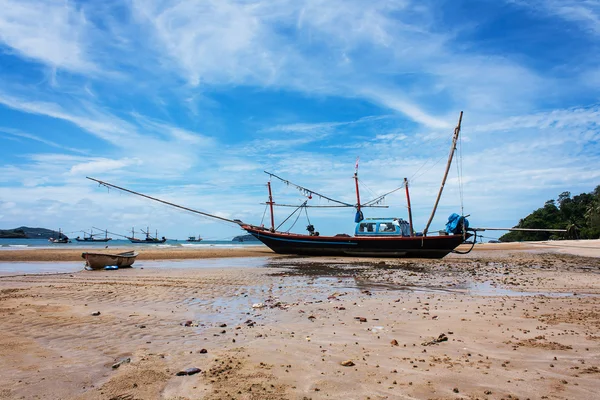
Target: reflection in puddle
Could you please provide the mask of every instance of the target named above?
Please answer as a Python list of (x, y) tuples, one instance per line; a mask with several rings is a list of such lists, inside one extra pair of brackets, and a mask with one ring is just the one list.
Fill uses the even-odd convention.
[[(560, 297), (566, 297), (579, 296), (582, 294), (575, 294), (571, 292), (543, 292), (537, 291), (531, 292), (514, 290), (503, 287), (498, 287), (489, 281), (484, 282), (470, 282), (461, 286), (469, 294), (479, 296), (508, 296), (512, 297), (533, 296)], [(585, 294), (582, 296), (594, 296), (590, 294)]]

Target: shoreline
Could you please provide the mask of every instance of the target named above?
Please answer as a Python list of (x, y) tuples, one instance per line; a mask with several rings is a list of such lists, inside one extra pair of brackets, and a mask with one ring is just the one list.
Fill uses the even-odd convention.
[[(0, 250), (0, 262), (75, 261), (82, 261), (82, 252), (113, 254), (132, 250), (139, 253), (137, 260), (175, 260), (240, 257), (262, 257), (276, 255), (273, 251), (263, 245), (249, 245), (242, 247), (208, 247), (204, 248), (188, 247), (149, 247), (143, 248), (128, 246), (107, 249), (95, 247), (67, 248), (60, 249), (54, 248), (14, 248)], [(475, 245), (472, 252), (467, 255), (450, 254), (443, 259), (459, 257), (460, 258), (477, 256), (483, 254), (499, 254), (503, 252), (521, 251), (559, 253), (590, 257), (600, 257), (600, 239), (594, 240), (573, 240), (542, 242), (483, 243)], [(463, 244), (456, 249), (463, 252), (469, 249), (470, 245)], [(382, 257), (381, 259), (395, 259)]]

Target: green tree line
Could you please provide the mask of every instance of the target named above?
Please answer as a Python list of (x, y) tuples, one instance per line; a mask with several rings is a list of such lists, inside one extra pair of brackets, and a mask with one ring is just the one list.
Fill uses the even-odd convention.
[(514, 228), (561, 229), (567, 229), (567, 233), (545, 232), (530, 232), (512, 231), (500, 237), (502, 242), (523, 241), (540, 241), (552, 239), (600, 239), (600, 184), (590, 193), (582, 193), (573, 197), (569, 191), (560, 194), (556, 200), (547, 200), (543, 207), (539, 208), (521, 220)]

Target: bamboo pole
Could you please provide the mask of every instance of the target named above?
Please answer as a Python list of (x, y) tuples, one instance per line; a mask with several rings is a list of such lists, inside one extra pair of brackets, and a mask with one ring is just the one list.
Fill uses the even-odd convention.
[(454, 131), (453, 139), (444, 175), (431, 215), (423, 232), (423, 236), (426, 236), (430, 225), (433, 219), (438, 205), (442, 194), (452, 161), (453, 157), (456, 147), (457, 140), (460, 132), (463, 113), (461, 110), (459, 118), (458, 123)]
[(96, 182), (103, 186), (110, 187), (126, 192), (130, 193), (153, 200), (165, 204), (188, 211), (198, 214), (228, 222), (240, 225), (242, 222), (238, 220), (233, 220), (218, 216), (196, 210), (169, 202), (150, 196), (108, 183), (91, 177), (86, 177), (86, 178)]

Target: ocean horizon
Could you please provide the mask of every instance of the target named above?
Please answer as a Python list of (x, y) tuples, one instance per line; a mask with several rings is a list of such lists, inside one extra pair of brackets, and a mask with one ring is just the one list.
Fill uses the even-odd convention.
[(78, 242), (73, 238), (70, 243), (52, 243), (45, 239), (6, 239), (4, 238), (0, 240), (0, 251), (23, 249), (41, 249), (46, 248), (51, 249), (96, 248), (100, 249), (111, 248), (154, 248), (158, 247), (169, 248), (185, 247), (190, 248), (217, 247), (242, 247), (256, 245), (262, 245), (261, 241), (248, 241), (240, 242), (229, 240), (203, 240), (200, 242), (188, 242), (184, 239), (169, 239), (163, 243), (132, 243), (128, 240), (124, 239), (114, 239), (107, 242)]

